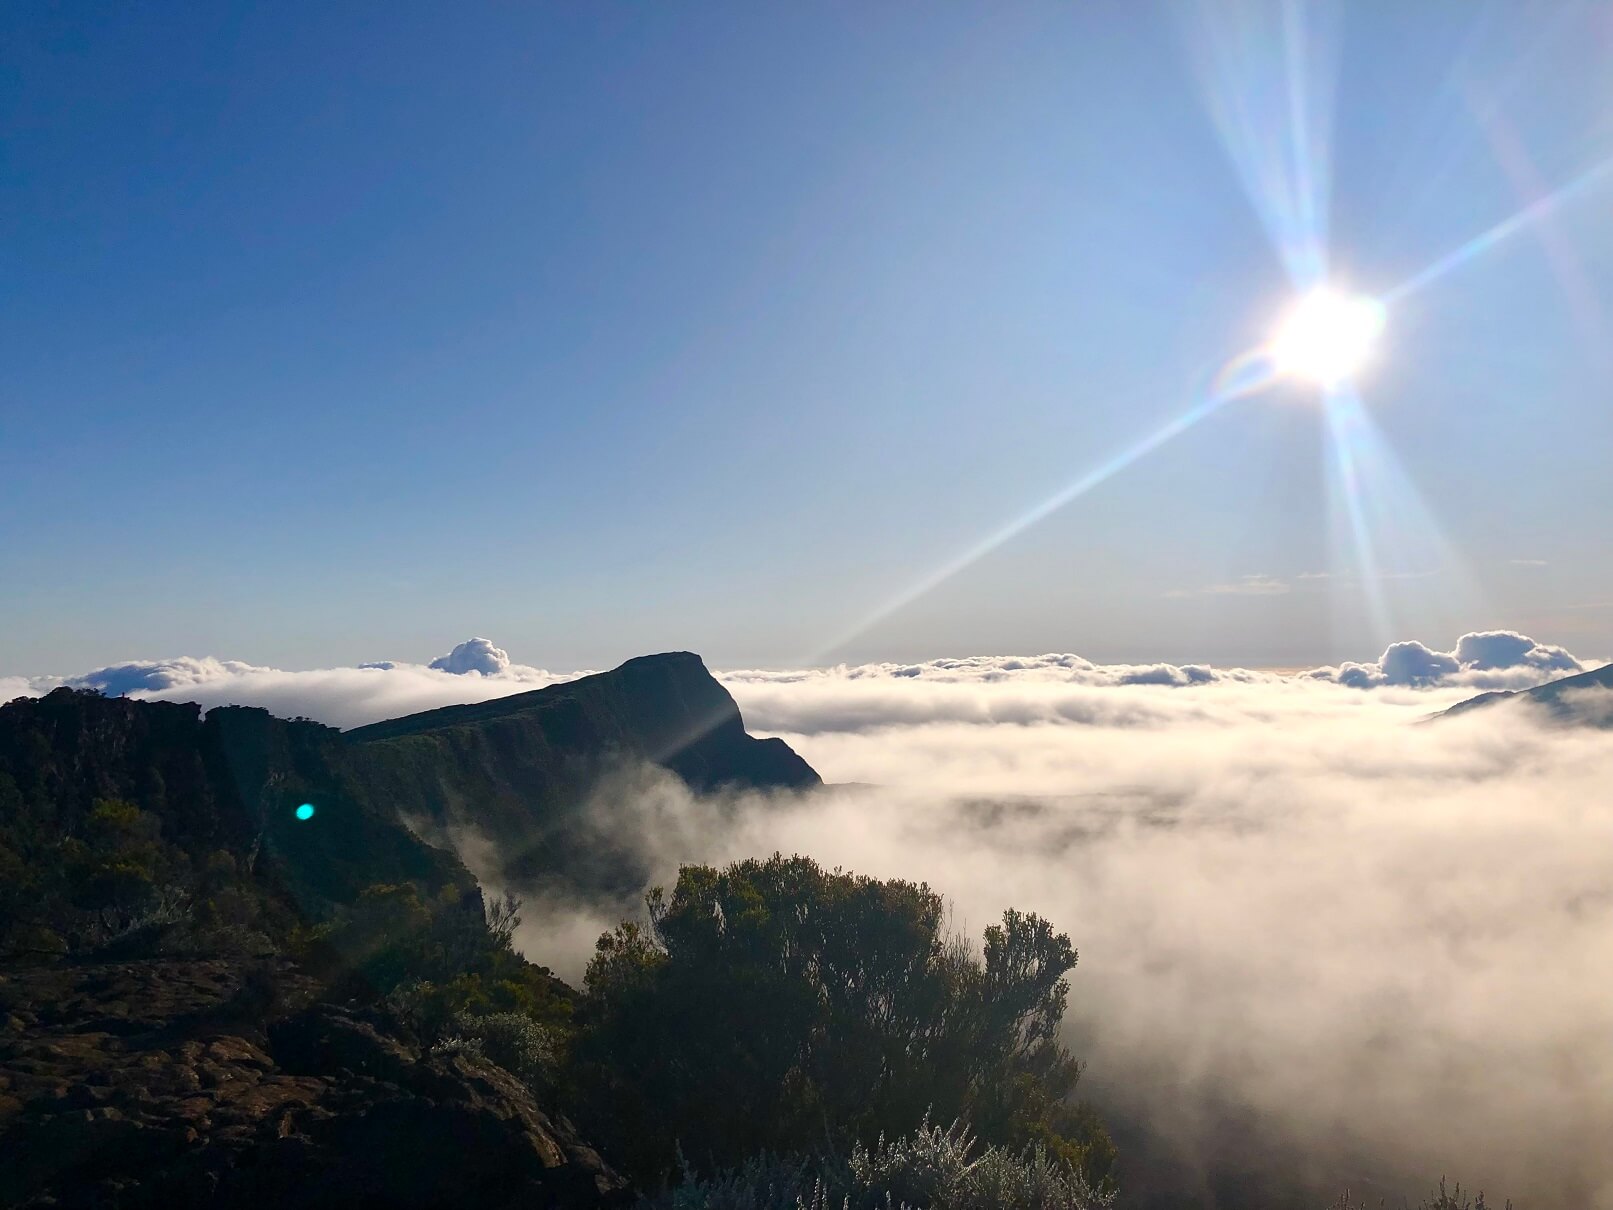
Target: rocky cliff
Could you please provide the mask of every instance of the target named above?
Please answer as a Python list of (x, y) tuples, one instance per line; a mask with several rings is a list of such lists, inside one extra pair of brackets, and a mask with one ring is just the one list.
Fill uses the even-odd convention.
[(737, 705), (695, 654), (679, 652), (635, 658), (612, 671), (485, 703), (440, 709), (347, 731), (353, 772), (374, 801), (388, 803), (428, 835), (452, 836), (459, 829), (473, 829), (506, 862), (503, 876), (520, 884), (559, 878), (574, 891), (637, 894), (647, 873), (632, 858), (632, 847), (577, 824), (599, 778), (625, 764), (650, 763), (674, 772), (693, 789), (798, 789), (822, 784), (816, 772), (782, 741), (748, 736)]
[[(62, 857), (93, 835), (97, 805), (112, 799), (134, 805), (160, 834), (160, 843), (195, 869), (218, 851), (230, 855), (284, 895), (299, 912), (316, 919), (374, 883), (414, 882), (435, 893), (451, 886), (471, 895), (475, 882), (452, 854), (420, 842), (386, 805), (370, 799), (348, 771), (348, 749), (339, 732), (314, 722), (281, 720), (260, 709), (227, 706), (202, 715), (197, 705), (136, 701), (61, 688), (40, 699), (20, 699), (0, 707), (0, 850), (28, 867)], [(129, 848), (151, 849), (159, 838), (131, 837)], [(298, 807), (313, 804), (313, 820), (299, 818)]]

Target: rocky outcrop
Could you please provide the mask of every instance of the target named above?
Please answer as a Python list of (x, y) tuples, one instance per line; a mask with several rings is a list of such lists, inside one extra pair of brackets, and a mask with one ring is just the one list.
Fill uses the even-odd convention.
[(387, 744), (413, 738), (435, 740), (447, 754), (475, 747), (489, 760), (484, 771), (515, 780), (535, 772), (555, 774), (577, 760), (613, 756), (643, 759), (670, 769), (698, 791), (734, 785), (750, 788), (795, 788), (822, 784), (816, 772), (780, 739), (757, 739), (747, 734), (736, 702), (693, 653), (677, 652), (634, 658), (613, 670), (526, 693), (475, 704), (442, 708), (358, 728), (344, 734), (350, 742), (384, 753)]
[(317, 986), (284, 963), (223, 960), (157, 961), (8, 972), (0, 984), (0, 1205), (99, 1207), (435, 1207), (605, 1207), (631, 1200), (625, 1185), (563, 1118), (545, 1111), (515, 1077), (479, 1057), (425, 1054), (387, 1017), (312, 1002)]
[(644, 762), (670, 770), (696, 791), (801, 789), (822, 784), (818, 774), (782, 740), (748, 736), (736, 702), (693, 653), (679, 652), (636, 658), (611, 671), (488, 702), (444, 708), (347, 731), (355, 777), (372, 800), (389, 802), (426, 835), (447, 840), (463, 830), (475, 831), (505, 863), (498, 880), (521, 885), (563, 880), (572, 894), (639, 895), (648, 872), (637, 865), (635, 846), (594, 826), (583, 810), (605, 774)]
[[(697, 791), (798, 789), (822, 784), (816, 772), (781, 740), (747, 735), (737, 704), (693, 653), (672, 653), (636, 658), (609, 672), (494, 701), (430, 711), (342, 733), (310, 721), (277, 719), (261, 709), (232, 706), (201, 713), (195, 704), (136, 701), (65, 689), (0, 706), (0, 824), (9, 810), (47, 841), (80, 832), (99, 799), (123, 799), (160, 818), (163, 836), (201, 861), (218, 848), (239, 855), (305, 918), (322, 919), (372, 885), (413, 882), (437, 893), (450, 884), (473, 896), (475, 883), (450, 850), (466, 830), (487, 839), (506, 864), (499, 881), (526, 887), (548, 884), (584, 898), (637, 898), (648, 874), (633, 856), (639, 850), (586, 817), (585, 808), (603, 777), (643, 763), (667, 769)], [(307, 821), (296, 813), (305, 801), (317, 808)]]
[[(474, 894), (475, 882), (451, 853), (424, 843), (400, 822), (390, 805), (369, 800), (347, 771), (347, 748), (338, 731), (313, 722), (281, 720), (257, 708), (222, 707), (202, 715), (197, 705), (138, 701), (61, 688), (39, 699), (19, 699), (0, 707), (0, 825), (47, 844), (82, 833), (98, 800), (126, 800), (159, 818), (163, 837), (199, 859), (218, 849), (238, 854), (307, 916), (319, 918), (375, 883), (415, 882), (436, 892), (450, 885)], [(319, 804), (315, 822), (305, 823), (295, 812), (305, 800)]]

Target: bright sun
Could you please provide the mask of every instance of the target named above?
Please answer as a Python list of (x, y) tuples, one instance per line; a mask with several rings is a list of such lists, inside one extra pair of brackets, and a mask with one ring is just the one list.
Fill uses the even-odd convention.
[(1385, 324), (1385, 308), (1378, 300), (1362, 295), (1346, 295), (1322, 287), (1304, 296), (1281, 320), (1269, 349), (1278, 373), (1305, 378), (1324, 386), (1334, 386), (1354, 376), (1366, 363)]

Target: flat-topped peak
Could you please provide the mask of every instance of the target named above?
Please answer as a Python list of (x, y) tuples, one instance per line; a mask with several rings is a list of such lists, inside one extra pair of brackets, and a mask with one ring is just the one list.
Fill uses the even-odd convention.
[(360, 727), (345, 733), (351, 744), (368, 745), (452, 732), (468, 743), (470, 733), (498, 732), (500, 750), (596, 758), (607, 752), (640, 758), (673, 770), (698, 790), (732, 783), (761, 789), (821, 784), (817, 773), (780, 740), (758, 740), (746, 734), (737, 703), (693, 651), (671, 651), (632, 658), (611, 670), (488, 701), (444, 707)]

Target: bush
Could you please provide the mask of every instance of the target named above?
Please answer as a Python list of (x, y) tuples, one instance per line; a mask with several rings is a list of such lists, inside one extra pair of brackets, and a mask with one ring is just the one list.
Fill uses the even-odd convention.
[(332, 976), (354, 995), (376, 998), (428, 1045), (453, 1035), (462, 1019), (509, 1013), (529, 1019), (546, 1032), (555, 1050), (562, 1052), (573, 1031), (574, 992), (547, 969), (527, 961), (513, 948), (512, 934), (519, 921), (520, 900), (511, 893), (489, 901), (481, 918), (471, 909), (467, 900), (444, 895), (428, 902), (413, 885), (368, 887), (355, 905), (338, 913), (335, 921), (306, 932), (300, 947), (315, 965), (335, 966)]
[(448, 1035), (433, 1049), (445, 1053), (469, 1051), (487, 1058), (521, 1080), (537, 1093), (552, 1086), (556, 1060), (555, 1040), (550, 1032), (529, 1017), (512, 1011), (479, 1016), (462, 1012), (453, 1019)]
[(808, 1160), (761, 1156), (703, 1181), (686, 1168), (682, 1184), (649, 1203), (649, 1210), (1098, 1210), (1113, 1205), (1113, 1195), (1094, 1190), (1081, 1174), (1036, 1146), (1017, 1153), (999, 1146), (976, 1151), (976, 1139), (959, 1122), (945, 1129), (925, 1121), (912, 1133), (889, 1143), (882, 1137), (873, 1147), (854, 1146), (847, 1160), (824, 1155)]
[(589, 1128), (643, 1184), (654, 1187), (673, 1173), (677, 1147), (710, 1168), (731, 1166), (761, 1152), (796, 1154), (825, 1143), (840, 1150), (913, 1131), (930, 1113), (967, 1120), (986, 1143), (1018, 1150), (1034, 1142), (1101, 1182), (1115, 1155), (1102, 1126), (1069, 1104), (1080, 1067), (1056, 1039), (1076, 950), (1043, 919), (1011, 911), (986, 933), (983, 956), (945, 935), (943, 904), (927, 886), (826, 871), (807, 858), (775, 856), (768, 861), (683, 869), (671, 897), (657, 888), (648, 898), (649, 924), (627, 923), (601, 938), (587, 974), (575, 1074)]

